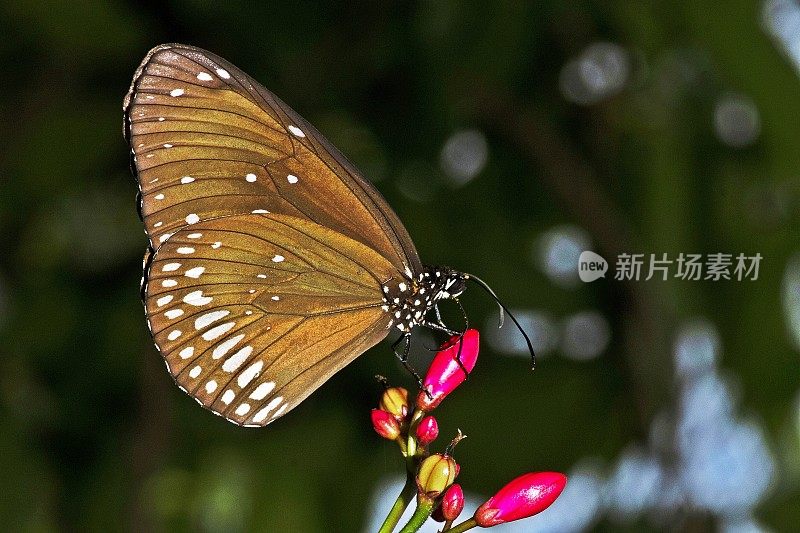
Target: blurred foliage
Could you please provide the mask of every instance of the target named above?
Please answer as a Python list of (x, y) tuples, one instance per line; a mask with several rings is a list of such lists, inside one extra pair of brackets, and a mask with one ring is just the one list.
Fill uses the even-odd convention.
[[(5, 244), (0, 261), (0, 494), (0, 521), (4, 530), (358, 531), (364, 526), (374, 486), (402, 468), (393, 450), (372, 433), (367, 412), (377, 398), (376, 372), (411, 387), (411, 381), (382, 344), (342, 372), (293, 412), (265, 430), (240, 429), (201, 409), (173, 385), (148, 335), (137, 290), (145, 239), (133, 205), (136, 187), (127, 166), (127, 149), (121, 135), (121, 103), (134, 70), (150, 46), (178, 41), (210, 49), (241, 67), (293, 106), (371, 177), (407, 225), (424, 260), (479, 274), (514, 308), (545, 310), (558, 320), (585, 309), (598, 309), (610, 324), (611, 342), (599, 357), (586, 361), (550, 356), (531, 375), (523, 359), (495, 356), (486, 342), (475, 376), (439, 410), (443, 437), (460, 427), (470, 436), (458, 449), (464, 487), (485, 494), (523, 470), (568, 470), (588, 459), (608, 469), (631, 443), (644, 443), (659, 412), (675, 410), (671, 344), (680, 324), (698, 315), (710, 320), (720, 334), (721, 366), (736, 390), (740, 412), (763, 425), (778, 469), (768, 496), (754, 511), (759, 524), (777, 531), (792, 531), (800, 521), (800, 432), (798, 355), (781, 302), (783, 272), (799, 247), (800, 98), (798, 72), (763, 27), (761, 1), (634, 2), (581, 0), (530, 2), (263, 2), (38, 2), (7, 0), (0, 5), (2, 88), (0, 95), (0, 236)], [(564, 223), (584, 228), (601, 253), (760, 252), (764, 258), (758, 282), (651, 281), (625, 285), (609, 280), (569, 288), (553, 282), (530, 257), (541, 232)], [(613, 43), (626, 53), (629, 69), (621, 86), (589, 103), (565, 99), (565, 66), (595, 43)], [(487, 136), (488, 161), (476, 178), (456, 187), (439, 164), (439, 152), (454, 132), (473, 129)], [(715, 530), (715, 521), (704, 511), (686, 506), (657, 520), (645, 515), (624, 522), (605, 515), (594, 527), (603, 530)], [(732, 94), (757, 110), (758, 126), (735, 147), (714, 122), (720, 101)], [(494, 310), (489, 300), (473, 289), (462, 298), (473, 322), (482, 325)], [(746, 112), (734, 125), (748, 125)]]

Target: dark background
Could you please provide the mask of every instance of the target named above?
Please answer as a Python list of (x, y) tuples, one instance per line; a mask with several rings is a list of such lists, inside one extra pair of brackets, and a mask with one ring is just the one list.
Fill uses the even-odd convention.
[[(121, 132), (121, 103), (134, 70), (149, 48), (163, 42), (183, 42), (215, 51), (261, 81), (326, 134), (378, 187), (403, 219), (426, 263), (450, 265), (485, 278), (528, 327), (541, 357), (531, 374), (512, 327), (496, 331), (493, 302), (474, 287), (462, 299), (471, 319), (483, 332), (482, 354), (472, 378), (438, 412), (444, 444), (459, 427), (470, 436), (458, 448), (462, 485), (476, 499), (526, 470), (560, 470), (572, 478), (557, 506), (516, 531), (792, 531), (800, 521), (800, 427), (798, 353), (800, 346), (800, 208), (800, 6), (796, 0), (659, 2), (614, 1), (273, 3), (179, 1), (59, 3), (7, 0), (0, 5), (0, 238), (0, 521), (4, 530), (369, 531), (375, 499), (395, 496), (381, 487), (403, 468), (397, 451), (371, 431), (368, 414), (380, 391), (371, 376), (382, 372), (395, 384), (413, 385), (384, 344), (368, 352), (287, 416), (265, 429), (240, 429), (205, 411), (173, 385), (147, 332), (138, 290), (145, 239), (134, 207), (135, 186)], [(760, 253), (764, 258), (756, 281), (615, 281), (614, 261), (622, 253)], [(575, 280), (577, 252), (591, 248), (612, 262), (607, 278), (588, 285)], [(418, 344), (436, 342), (423, 333)]]

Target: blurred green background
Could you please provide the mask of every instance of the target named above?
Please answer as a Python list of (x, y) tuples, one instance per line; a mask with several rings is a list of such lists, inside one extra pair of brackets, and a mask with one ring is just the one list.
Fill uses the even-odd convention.
[[(177, 1), (41, 2), (0, 2), (0, 237), (0, 522), (4, 531), (369, 531), (395, 494), (391, 484), (403, 466), (395, 448), (372, 433), (368, 415), (378, 396), (376, 372), (410, 388), (413, 384), (384, 344), (368, 352), (287, 416), (265, 429), (240, 429), (200, 408), (174, 385), (148, 335), (138, 290), (145, 239), (134, 205), (135, 188), (121, 131), (121, 103), (137, 64), (152, 45), (175, 41), (208, 48), (247, 71), (305, 116), (373, 180), (402, 218), (426, 263), (449, 265), (485, 278), (527, 326), (541, 358), (532, 374), (513, 328), (495, 329), (495, 307), (482, 292), (471, 288), (462, 299), (471, 319), (483, 332), (482, 355), (472, 378), (438, 410), (444, 444), (458, 427), (470, 436), (457, 448), (461, 482), (475, 503), (524, 470), (560, 470), (572, 476), (568, 489), (553, 509), (508, 531), (797, 531), (800, 523), (800, 232), (800, 4), (797, 0), (658, 2), (603, 1), (274, 3)], [(613, 280), (618, 253), (670, 254), (682, 253), (763, 255), (757, 281)], [(610, 275), (590, 284), (577, 281), (577, 254), (588, 248), (610, 259)], [(415, 363), (424, 366), (427, 346), (440, 340), (422, 332), (416, 339)]]

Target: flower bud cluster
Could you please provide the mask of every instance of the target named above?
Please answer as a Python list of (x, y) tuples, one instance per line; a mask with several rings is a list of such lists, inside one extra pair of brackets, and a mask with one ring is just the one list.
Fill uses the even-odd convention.
[[(408, 391), (401, 387), (387, 387), (380, 398), (378, 408), (371, 410), (372, 426), (381, 437), (397, 442), (407, 461), (409, 472), (416, 484), (417, 498), (417, 510), (403, 531), (413, 531), (430, 516), (446, 525), (441, 531), (448, 531), (464, 507), (464, 493), (460, 485), (454, 482), (461, 468), (453, 456), (453, 448), (464, 437), (460, 432), (443, 453), (429, 453), (428, 448), (438, 437), (439, 425), (435, 417), (429, 414), (449, 395), (465, 381), (477, 362), (479, 347), (479, 335), (477, 330), (469, 329), (461, 335), (453, 337), (441, 346), (433, 360), (412, 405)], [(549, 507), (562, 492), (566, 484), (566, 476), (553, 472), (527, 473), (512, 480), (479, 507), (471, 518), (456, 527), (461, 531), (478, 526), (485, 528), (531, 516)]]

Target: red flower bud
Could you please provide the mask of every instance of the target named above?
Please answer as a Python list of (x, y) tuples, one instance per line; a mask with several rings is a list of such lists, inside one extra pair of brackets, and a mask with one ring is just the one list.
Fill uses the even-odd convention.
[(425, 411), (430, 411), (439, 405), (443, 399), (462, 383), (475, 366), (477, 360), (479, 348), (479, 332), (474, 329), (468, 329), (459, 343), (459, 336), (454, 336), (441, 347), (434, 358), (423, 382), (423, 390), (418, 394), (416, 402), (417, 407)]
[(425, 416), (419, 423), (416, 429), (416, 435), (419, 445), (426, 446), (432, 442), (438, 437), (439, 431), (437, 420), (432, 416)]
[(371, 409), (371, 418), (374, 430), (382, 437), (386, 439), (393, 440), (399, 436), (400, 432), (400, 426), (396, 419), (389, 413), (380, 409)]
[(442, 521), (454, 521), (460, 514), (464, 507), (464, 494), (460, 484), (453, 484), (444, 493), (440, 506), (436, 509), (435, 513), (443, 519)]
[(482, 527), (488, 527), (532, 516), (546, 509), (557, 499), (566, 485), (567, 479), (563, 474), (552, 472), (527, 473), (516, 478), (510, 482), (476, 510), (474, 517), (478, 525)]
[(408, 392), (405, 388), (399, 387), (392, 387), (386, 389), (382, 395), (379, 404), (379, 408), (393, 415), (398, 422), (402, 422), (406, 418), (409, 409)]
[(418, 470), (416, 479), (419, 493), (430, 498), (438, 498), (440, 494), (452, 484), (456, 475), (456, 462), (450, 455), (434, 454), (424, 459), (421, 463)]

